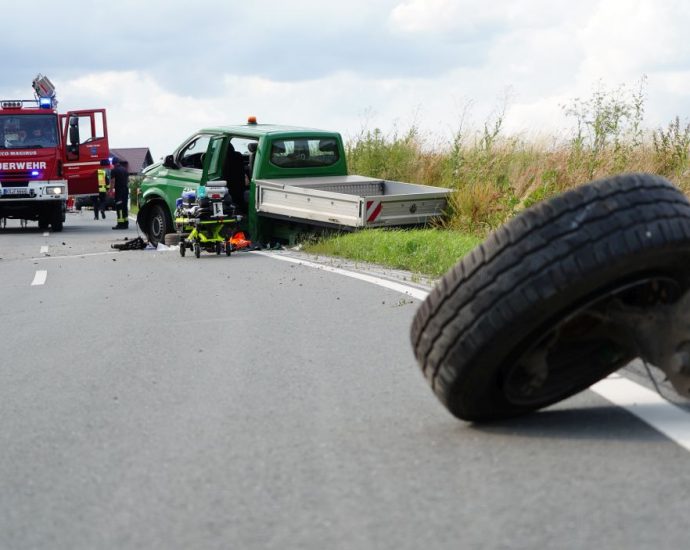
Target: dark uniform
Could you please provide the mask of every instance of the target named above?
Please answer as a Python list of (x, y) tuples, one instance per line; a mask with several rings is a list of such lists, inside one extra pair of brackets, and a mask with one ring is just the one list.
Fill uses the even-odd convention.
[(117, 212), (117, 225), (112, 229), (128, 229), (128, 201), (129, 191), (128, 186), (129, 174), (124, 161), (119, 160), (116, 166), (111, 172), (111, 180), (114, 184), (115, 204)]

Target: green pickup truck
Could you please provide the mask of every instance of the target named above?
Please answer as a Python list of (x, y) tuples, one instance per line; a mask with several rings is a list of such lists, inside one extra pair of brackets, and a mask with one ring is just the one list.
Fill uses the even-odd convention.
[(201, 129), (183, 142), (172, 155), (144, 170), (137, 223), (152, 244), (166, 241), (165, 235), (174, 232), (173, 218), (176, 202), (184, 190), (195, 189), (210, 182), (223, 183), (231, 196), (242, 225), (254, 242), (282, 241), (293, 242), (298, 234), (315, 227), (327, 227), (342, 230), (353, 230), (358, 228), (415, 225), (422, 224), (442, 215), (446, 207), (449, 189), (372, 178), (348, 174), (343, 142), (339, 133), (305, 128), (259, 124), (251, 117), (247, 124)]

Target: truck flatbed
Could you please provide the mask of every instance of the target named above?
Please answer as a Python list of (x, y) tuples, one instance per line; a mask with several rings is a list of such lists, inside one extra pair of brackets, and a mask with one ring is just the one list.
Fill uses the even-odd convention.
[(262, 215), (305, 220), (333, 226), (359, 228), (424, 224), (443, 214), (451, 190), (428, 186), (353, 175), (316, 177), (269, 179), (256, 179), (256, 211)]

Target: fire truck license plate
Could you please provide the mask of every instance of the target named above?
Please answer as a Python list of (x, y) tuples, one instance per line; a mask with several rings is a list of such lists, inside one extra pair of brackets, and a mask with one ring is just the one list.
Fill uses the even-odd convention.
[(9, 187), (11, 188), (0, 188), (0, 194), (5, 195), (20, 195), (27, 194), (27, 191), (28, 192), (26, 188), (15, 188)]

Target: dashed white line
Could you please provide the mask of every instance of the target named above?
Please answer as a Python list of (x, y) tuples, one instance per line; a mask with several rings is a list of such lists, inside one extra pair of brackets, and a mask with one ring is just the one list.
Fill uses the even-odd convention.
[(49, 249), (50, 248), (46, 245), (42, 246), (41, 245), (40, 252), (42, 254), (47, 254)]
[[(690, 414), (662, 398), (659, 394), (619, 375), (615, 374), (589, 387), (590, 389), (610, 402), (625, 409), (647, 424), (661, 433), (686, 450), (690, 451)], [(423, 301), (428, 295), (427, 291), (376, 277), (371, 275), (355, 272), (294, 258), (288, 256), (257, 251), (253, 253), (276, 259), (342, 275), (378, 285), (411, 296)]]
[(48, 237), (49, 236), (49, 232), (44, 232), (43, 235), (44, 237)]
[(35, 286), (44, 285), (46, 281), (47, 277), (47, 271), (45, 270), (38, 270), (35, 274), (33, 281), (32, 280), (31, 286)]

